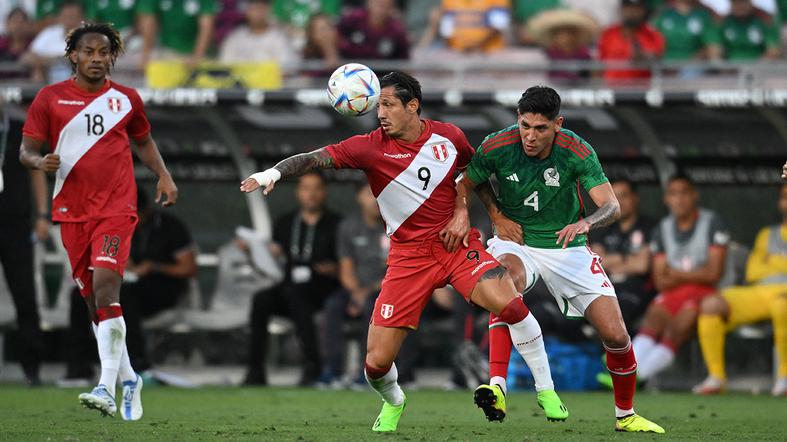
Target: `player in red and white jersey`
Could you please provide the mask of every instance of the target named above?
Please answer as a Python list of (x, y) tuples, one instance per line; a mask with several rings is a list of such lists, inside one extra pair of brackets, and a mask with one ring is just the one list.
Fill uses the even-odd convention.
[[(137, 144), (139, 158), (158, 175), (157, 200), (168, 206), (176, 203), (177, 189), (150, 134), (150, 125), (145, 115), (143, 103), (136, 91), (109, 80), (107, 75), (123, 48), (119, 34), (107, 24), (84, 24), (69, 33), (66, 39), (66, 56), (73, 66), (74, 78), (45, 87), (38, 93), (29, 109), (23, 132), (20, 160), (26, 167), (56, 174), (51, 218), (60, 225), (63, 244), (68, 254), (74, 278), (86, 302), (94, 324), (102, 370), (98, 386), (91, 392), (78, 396), (83, 406), (100, 410), (105, 415), (115, 415), (115, 386), (119, 378), (122, 384), (121, 416), (126, 420), (136, 420), (142, 417), (141, 393), (142, 382), (131, 366), (125, 344), (126, 328), (118, 298), (122, 277), (129, 256), (131, 239), (137, 222), (136, 189), (129, 137)], [(51, 153), (41, 156), (43, 144), (48, 144)]]
[(395, 72), (382, 77), (378, 116), (382, 127), (365, 135), (359, 135), (314, 151), (289, 157), (268, 170), (254, 174), (241, 184), (241, 191), (250, 192), (262, 187), (267, 195), (279, 179), (321, 168), (352, 168), (364, 171), (379, 205), (391, 243), (387, 264), (388, 268), (369, 328), (365, 372), (368, 383), (384, 400), (383, 408), (371, 429), (378, 432), (394, 432), (407, 400), (397, 381), (397, 372), (394, 360), (408, 332), (417, 328), (421, 313), (434, 289), (451, 284), (465, 299), (501, 316), (508, 325), (520, 352), (529, 364), (536, 358), (539, 364), (548, 364), (538, 323), (529, 313), (517, 291), (511, 276), (485, 249), (475, 229), (464, 235), (456, 235), (454, 219), (464, 219), (455, 212), (455, 180), (457, 173), (467, 165), (474, 152), (461, 130), (454, 125), (421, 118), (421, 89), (417, 80), (406, 74)]

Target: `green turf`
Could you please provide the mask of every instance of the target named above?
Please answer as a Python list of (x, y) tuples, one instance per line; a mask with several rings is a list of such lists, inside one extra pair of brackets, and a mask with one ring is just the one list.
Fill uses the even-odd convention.
[[(613, 431), (612, 398), (610, 393), (565, 393), (561, 396), (572, 414), (566, 423), (548, 423), (535, 404), (535, 394), (517, 393), (509, 395), (509, 412), (505, 423), (488, 424), (480, 410), (472, 404), (472, 392), (412, 391), (408, 393), (409, 403), (396, 435), (381, 436), (371, 433), (370, 428), (379, 410), (379, 398), (371, 393), (293, 389), (196, 389), (148, 388), (144, 394), (145, 417), (139, 422), (125, 422), (119, 417), (102, 419), (96, 411), (81, 409), (77, 400), (79, 390), (47, 388), (28, 389), (16, 386), (0, 385), (0, 440), (318, 440), (405, 440), (409, 441), (458, 440), (561, 440), (649, 440), (666, 438), (641, 434), (620, 434)], [(787, 399), (735, 394), (717, 397), (694, 397), (688, 394), (641, 394), (636, 402), (638, 412), (665, 427), (669, 439), (722, 440), (787, 440)]]

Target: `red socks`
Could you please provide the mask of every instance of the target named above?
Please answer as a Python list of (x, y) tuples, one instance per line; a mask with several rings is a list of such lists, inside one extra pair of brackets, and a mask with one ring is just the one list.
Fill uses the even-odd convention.
[(99, 307), (96, 311), (99, 322), (109, 319), (122, 316), (122, 307), (118, 304), (114, 304), (109, 306), (103, 307)]
[(616, 407), (621, 410), (633, 410), (633, 400), (636, 387), (636, 371), (637, 365), (634, 353), (630, 341), (627, 346), (621, 349), (609, 349), (605, 345), (607, 366), (612, 378), (615, 403)]
[(507, 324), (515, 324), (521, 322), (529, 314), (529, 310), (525, 305), (521, 297), (517, 296), (506, 305), (500, 313), (499, 318)]
[(501, 321), (494, 321), (495, 315), (490, 313), (490, 325), (496, 322), (497, 326), (489, 328), (489, 374), (490, 378), (498, 376), (506, 379), (512, 348), (512, 343), (508, 326)]
[(391, 364), (387, 367), (378, 369), (370, 366), (369, 364), (365, 362), (365, 371), (368, 378), (374, 380), (379, 379), (386, 375), (391, 369)]

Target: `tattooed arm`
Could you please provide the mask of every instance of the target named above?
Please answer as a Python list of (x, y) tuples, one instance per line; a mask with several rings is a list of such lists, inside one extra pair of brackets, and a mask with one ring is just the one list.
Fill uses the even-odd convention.
[(283, 178), (294, 176), (299, 176), (312, 170), (330, 168), (334, 166), (332, 157), (328, 153), (325, 147), (313, 151), (295, 155), (282, 160), (273, 167), (262, 172), (255, 173), (241, 183), (240, 189), (245, 192), (251, 192), (263, 186), (263, 193), (266, 194), (273, 190), (275, 182)]
[(563, 248), (567, 247), (571, 242), (578, 235), (587, 233), (591, 229), (602, 227), (611, 224), (620, 217), (620, 208), (619, 203), (612, 189), (611, 185), (607, 182), (596, 186), (589, 190), (590, 197), (599, 208), (591, 215), (565, 227), (557, 233), (556, 231), (557, 239), (556, 244), (563, 243)]
[(494, 229), (495, 235), (499, 238), (503, 240), (516, 242), (518, 244), (523, 244), (523, 233), (521, 225), (505, 216), (499, 208), (497, 204), (497, 198), (491, 185), (488, 181), (478, 185), (475, 189), (476, 194), (486, 207), (488, 213)]

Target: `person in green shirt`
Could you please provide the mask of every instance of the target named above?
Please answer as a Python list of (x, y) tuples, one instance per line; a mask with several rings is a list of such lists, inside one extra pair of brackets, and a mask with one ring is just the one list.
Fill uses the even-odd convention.
[[(633, 400), (636, 384), (636, 360), (612, 285), (601, 267), (600, 258), (587, 247), (586, 235), (589, 230), (612, 224), (620, 215), (619, 203), (592, 147), (576, 133), (562, 127), (564, 120), (559, 114), (561, 98), (553, 88), (535, 85), (524, 92), (517, 105), (517, 124), (487, 136), (478, 149), (456, 187), (457, 191), (455, 216), (448, 226), (448, 234), (463, 238), (469, 230), (466, 207), (472, 190), (481, 184), (479, 195), (490, 214), (497, 235), (487, 243), (488, 251), (516, 277), (517, 289), (526, 289), (541, 276), (566, 317), (586, 318), (595, 329), (604, 345), (608, 369), (613, 379), (617, 431), (664, 433), (664, 428), (634, 413)], [(499, 353), (493, 346), (511, 347), (510, 340), (501, 341), (495, 334), (501, 327), (493, 327), (498, 318), (490, 317), (490, 355)], [(598, 209), (587, 217), (579, 193), (580, 187), (585, 188)], [(486, 183), (493, 174), (497, 177), (499, 188), (496, 198)], [(483, 385), (478, 388), (495, 391), (494, 386)]]
[(84, 1), (85, 11), (85, 15), (89, 20), (100, 23), (112, 23), (114, 28), (118, 30), (123, 35), (132, 33), (135, 22), (136, 6), (138, 0), (96, 0), (92, 1)]
[(214, 24), (214, 19), (218, 9), (217, 0), (138, 0), (137, 11), (139, 18), (140, 31), (144, 41), (142, 59), (143, 66), (150, 60), (156, 43), (157, 28), (160, 46), (164, 49), (163, 56), (169, 56), (182, 57), (188, 66), (193, 67), (203, 59), (210, 47)]
[(306, 25), (309, 21), (312, 15), (323, 13), (333, 17), (338, 17), (341, 7), (341, 0), (273, 0), (273, 11), (279, 23), (301, 29), (305, 29)]
[(688, 60), (697, 58), (718, 59), (721, 54), (721, 44), (718, 23), (712, 13), (695, 0), (672, 0), (653, 20), (653, 25), (664, 37), (666, 41), (666, 47), (664, 55), (664, 60)]
[(534, 36), (532, 36), (528, 30), (528, 24), (531, 19), (540, 13), (545, 11), (554, 9), (565, 8), (566, 6), (563, 0), (513, 0), (513, 17), (516, 24), (516, 37), (517, 43), (524, 45), (535, 45), (537, 42)]
[(721, 25), (721, 36), (725, 58), (737, 61), (780, 58), (780, 44), (779, 27), (776, 20), (762, 11), (755, 8), (750, 0), (732, 0), (731, 5), (730, 15), (725, 17)]

